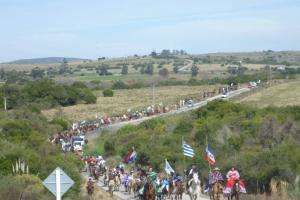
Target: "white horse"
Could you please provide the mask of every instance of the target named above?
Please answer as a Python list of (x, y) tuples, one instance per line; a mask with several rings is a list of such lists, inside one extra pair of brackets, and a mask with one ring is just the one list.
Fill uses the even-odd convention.
[(190, 180), (188, 182), (189, 187), (188, 187), (187, 191), (189, 195), (191, 200), (196, 200), (200, 194), (201, 192), (201, 183), (199, 179), (199, 177), (197, 173), (194, 173), (193, 176), (194, 177)]

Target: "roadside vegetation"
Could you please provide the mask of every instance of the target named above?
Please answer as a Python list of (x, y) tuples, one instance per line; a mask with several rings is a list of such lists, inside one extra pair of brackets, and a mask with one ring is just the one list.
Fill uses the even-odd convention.
[[(62, 154), (60, 146), (51, 144), (48, 139), (53, 134), (64, 129), (64, 127), (56, 120), (50, 123), (46, 119), (44, 116), (30, 109), (20, 109), (12, 111), (0, 113), (0, 185), (0, 197), (4, 197), (8, 200), (11, 200), (23, 198), (36, 200), (43, 199), (53, 199), (52, 194), (46, 190), (42, 184), (42, 182), (58, 165), (75, 181), (75, 185), (66, 195), (67, 199), (78, 199), (78, 194), (80, 190), (81, 178), (78, 169), (82, 167), (82, 163), (72, 153)], [(19, 168), (16, 165), (19, 161), (24, 161), (24, 170), (18, 164)]]

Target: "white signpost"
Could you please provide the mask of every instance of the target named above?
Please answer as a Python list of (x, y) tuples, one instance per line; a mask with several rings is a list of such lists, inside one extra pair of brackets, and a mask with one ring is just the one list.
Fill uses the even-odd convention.
[(74, 183), (74, 182), (63, 170), (58, 167), (43, 181), (43, 184), (50, 192), (56, 196), (56, 200), (61, 200), (61, 198), (69, 189)]

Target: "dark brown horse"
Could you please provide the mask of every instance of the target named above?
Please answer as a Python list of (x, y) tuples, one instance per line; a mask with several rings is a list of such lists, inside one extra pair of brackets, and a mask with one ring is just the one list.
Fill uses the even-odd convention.
[(182, 181), (176, 181), (175, 184), (176, 191), (175, 194), (175, 199), (178, 200), (182, 200), (183, 195), (184, 191), (185, 190), (184, 185)]
[(240, 190), (239, 180), (236, 180), (234, 183), (232, 190), (229, 196), (228, 195), (228, 200), (233, 200), (231, 199), (235, 198), (235, 200), (239, 200)]
[(155, 200), (156, 198), (155, 189), (152, 183), (150, 182), (152, 181), (147, 181), (144, 187), (143, 200)]

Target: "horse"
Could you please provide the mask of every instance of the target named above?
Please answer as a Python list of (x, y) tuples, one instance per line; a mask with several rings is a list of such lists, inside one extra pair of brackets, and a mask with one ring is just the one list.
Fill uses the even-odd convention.
[(172, 200), (173, 200), (173, 196), (174, 196), (176, 191), (175, 182), (171, 180), (170, 181), (169, 187), (167, 193), (168, 191), (167, 197)]
[(115, 176), (111, 171), (108, 176), (108, 183), (107, 181), (108, 187), (108, 192), (109, 192), (111, 196), (113, 196), (113, 192), (116, 186), (115, 185), (115, 181), (116, 183), (115, 178)]
[(121, 185), (121, 181), (120, 174), (118, 173), (114, 175), (114, 181), (115, 185), (114, 189), (115, 191), (119, 191), (120, 185)]
[(223, 186), (220, 181), (216, 181), (218, 182), (215, 182), (212, 186), (210, 194), (210, 198), (213, 200), (220, 200), (221, 196), (223, 193)]
[(174, 181), (175, 189), (175, 200), (182, 200), (183, 195), (185, 188), (184, 190), (184, 185), (182, 181), (176, 181), (175, 183)]
[(132, 189), (134, 194), (134, 198), (135, 197), (139, 195), (139, 192), (143, 186), (143, 182), (139, 179), (138, 178), (134, 178), (132, 182)]
[(93, 195), (94, 191), (94, 187), (93, 183), (90, 183), (88, 182), (86, 187), (87, 191), (87, 193), (89, 196), (90, 197)]
[(239, 180), (237, 180), (235, 181), (230, 194), (228, 197), (228, 200), (233, 200), (231, 199), (235, 198), (235, 200), (239, 200), (240, 190)]
[(193, 178), (188, 181), (188, 186), (187, 191), (189, 195), (191, 200), (196, 200), (199, 195), (201, 191), (201, 183), (198, 177), (198, 175), (199, 174), (195, 173), (193, 174)]
[(155, 200), (156, 198), (155, 189), (151, 181), (148, 180), (144, 186), (144, 189), (142, 197), (143, 200)]

